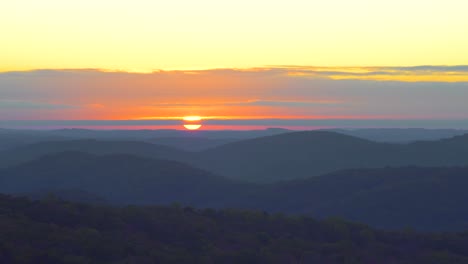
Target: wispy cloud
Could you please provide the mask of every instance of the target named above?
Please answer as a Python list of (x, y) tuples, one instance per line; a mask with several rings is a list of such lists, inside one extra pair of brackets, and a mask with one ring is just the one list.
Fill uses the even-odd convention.
[(340, 102), (336, 101), (328, 101), (322, 100), (324, 101), (302, 100), (250, 100), (252, 101), (243, 102), (236, 104), (239, 105), (247, 105), (258, 106), (281, 107), (299, 107), (328, 106), (332, 106), (332, 107), (336, 106), (340, 104)]
[(0, 73), (1, 75), (14, 76), (34, 75), (44, 77), (71, 76), (81, 75), (85, 76), (98, 75), (106, 72), (109, 76), (126, 75), (132, 75), (170, 77), (195, 75), (204, 75), (243, 76), (253, 76), (257, 77), (278, 76), (286, 75), (291, 76), (303, 76), (319, 78), (340, 79), (360, 79), (367, 80), (371, 79), (383, 81), (387, 80), (384, 76), (393, 81), (423, 81), (446, 82), (453, 82), (468, 81), (468, 65), (448, 66), (434, 66), (430, 65), (399, 67), (325, 67), (305, 66), (284, 65), (280, 66), (274, 66), (243, 69), (226, 69), (194, 70), (186, 71), (182, 70), (166, 71), (160, 70), (147, 73), (139, 73), (119, 71), (113, 71), (101, 69), (73, 69), (51, 70), (47, 69), (22, 72), (8, 72)]
[(278, 107), (300, 107), (323, 106), (336, 106), (342, 103), (338, 101), (328, 101), (296, 100), (246, 100), (248, 101), (226, 102), (216, 102), (208, 103), (210, 102), (202, 103), (176, 103), (166, 102), (150, 105), (147, 107), (162, 107), (167, 108), (190, 107), (196, 107), (219, 106), (255, 106)]
[(16, 110), (21, 109), (32, 109), (30, 110), (39, 109), (48, 109), (52, 110), (61, 109), (71, 109), (78, 108), (78, 106), (62, 104), (51, 103), (41, 102), (28, 101), (16, 100), (0, 100), (0, 108), (8, 109), (12, 109)]
[(325, 78), (339, 80), (344, 80), (348, 79), (357, 80), (395, 81), (410, 82), (468, 82), (468, 66), (461, 65), (459, 66), (425, 66), (403, 67), (316, 67), (294, 66), (285, 66), (279, 69), (287, 70), (287, 74), (293, 76), (300, 76), (314, 78)]
[(393, 118), (468, 118), (468, 66), (369, 67), (325, 67), (280, 66), (250, 69), (220, 69), (197, 71), (161, 71), (150, 73), (109, 72), (91, 69), (81, 70), (44, 70), (40, 71), (0, 73), (0, 103), (1, 119), (13, 118), (33, 118), (37, 116), (50, 119), (136, 119), (144, 117), (178, 117), (188, 115), (235, 117), (263, 117), (332, 118), (342, 117)]

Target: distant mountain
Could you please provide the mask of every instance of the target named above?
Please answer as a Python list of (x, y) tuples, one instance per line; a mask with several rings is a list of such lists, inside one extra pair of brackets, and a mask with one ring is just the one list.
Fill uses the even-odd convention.
[(57, 141), (66, 140), (67, 138), (59, 136), (47, 134), (40, 131), (15, 130), (9, 129), (0, 129), (0, 151), (8, 150), (25, 145), (32, 144), (45, 141)]
[(468, 230), (468, 213), (465, 209), (468, 199), (468, 167), (442, 168), (426, 168), (414, 167), (347, 170), (301, 180), (287, 181), (263, 185), (238, 183), (189, 166), (175, 161), (156, 160), (127, 155), (94, 156), (89, 154), (73, 152), (66, 152), (51, 155), (14, 167), (0, 170), (0, 192), (37, 198), (52, 196), (67, 200), (95, 203), (106, 202), (119, 205), (132, 204), (142, 205), (179, 203), (199, 207), (226, 208), (244, 208), (294, 214), (303, 214), (323, 218), (336, 216), (369, 224), (376, 227), (395, 229), (409, 227), (419, 230), (443, 231), (448, 230)]
[(192, 138), (227, 139), (235, 138), (244, 139), (266, 136), (279, 134), (289, 132), (289, 130), (278, 128), (267, 128), (269, 129), (247, 130), (205, 130), (193, 131), (169, 129), (141, 130), (102, 130), (80, 129), (63, 129), (47, 131), (48, 134), (55, 136), (60, 136), (78, 139), (87, 139), (94, 138), (92, 139), (121, 140), (149, 140), (157, 138)]
[(148, 129), (122, 130), (98, 130), (86, 129), (69, 128), (65, 129), (60, 129), (47, 131), (48, 134), (57, 136), (61, 136), (70, 138), (75, 139), (88, 139), (111, 140), (131, 140), (138, 141), (145, 140), (160, 136), (165, 137), (177, 135), (182, 134), (184, 131), (169, 129), (152, 130)]
[(14, 167), (7, 168), (0, 171), (0, 192), (15, 194), (46, 193), (58, 190), (80, 190), (101, 197), (110, 202), (121, 204), (165, 204), (175, 202), (181, 202), (187, 204), (214, 204), (223, 199), (224, 195), (228, 195), (235, 190), (237, 185), (230, 181), (207, 172), (175, 161), (157, 160), (127, 155), (118, 155), (98, 156), (77, 152), (64, 152), (45, 156), (33, 161)]
[(379, 143), (333, 132), (323, 131), (307, 131), (303, 132), (295, 132), (234, 142), (201, 152), (192, 163), (197, 166), (234, 179), (256, 182), (271, 182), (292, 179), (305, 178), (343, 169), (358, 168), (374, 168), (390, 166), (406, 166), (410, 165), (427, 166), (447, 166), (468, 165), (468, 135), (459, 136), (454, 138), (435, 141), (423, 141), (406, 144)]
[(230, 143), (241, 140), (236, 138), (214, 138), (196, 137), (193, 136), (189, 137), (177, 137), (155, 138), (147, 141), (147, 142), (168, 146), (180, 149), (187, 151), (200, 151)]
[[(237, 141), (197, 152), (188, 152), (171, 147), (138, 141), (79, 140), (44, 142), (24, 146), (7, 151), (0, 152), (0, 167), (6, 167), (37, 158), (43, 155), (67, 151), (78, 151), (97, 155), (114, 154), (129, 154), (142, 157), (180, 161), (225, 177), (242, 181), (263, 183), (306, 178), (345, 169), (360, 168), (377, 168), (389, 166), (395, 167), (412, 165), (433, 167), (444, 166), (461, 166), (468, 165), (468, 134), (446, 139), (434, 141), (421, 141), (405, 144), (381, 143), (328, 131), (305, 131), (299, 132), (284, 133), (277, 135)], [(184, 142), (197, 142), (188, 139)], [(179, 144), (184, 144), (182, 139)]]
[(35, 143), (50, 141), (67, 140), (90, 140), (88, 139), (115, 141), (131, 141), (150, 142), (179, 148), (190, 151), (198, 151), (239, 140), (271, 135), (279, 134), (288, 132), (288, 130), (276, 128), (272, 128), (260, 130), (250, 130), (244, 131), (230, 130), (210, 131), (212, 130), (200, 131), (193, 131), (169, 129), (141, 130), (97, 130), (72, 128), (68, 129), (46, 130), (4, 129), (0, 128), (0, 151)]
[(156, 158), (174, 160), (182, 160), (187, 159), (185, 152), (171, 147), (136, 141), (107, 141), (90, 139), (86, 140), (55, 141), (51, 142), (42, 142), (24, 146), (5, 152), (0, 152), (0, 167), (5, 167), (18, 164), (38, 158), (44, 155), (68, 151), (78, 151), (97, 155), (114, 154), (129, 154), (144, 157)]
[(438, 140), (446, 138), (450, 138), (456, 136), (467, 134), (468, 130), (446, 129), (434, 129), (412, 128), (384, 128), (380, 129), (376, 128), (372, 128), (368, 129), (329, 129), (325, 131), (330, 131), (344, 134), (357, 137), (374, 141), (383, 142), (406, 143), (417, 141), (425, 141)]

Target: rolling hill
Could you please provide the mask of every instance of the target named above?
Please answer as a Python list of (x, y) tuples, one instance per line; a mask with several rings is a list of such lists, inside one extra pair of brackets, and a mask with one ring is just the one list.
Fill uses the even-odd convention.
[(111, 141), (88, 139), (84, 139), (80, 140), (54, 141), (42, 142), (19, 147), (8, 151), (0, 152), (0, 167), (6, 167), (15, 165), (38, 158), (44, 155), (69, 151), (75, 151), (88, 153), (97, 155), (116, 154), (126, 154), (144, 157), (157, 158), (171, 160), (182, 160), (187, 159), (187, 153), (183, 151), (171, 147), (136, 141)]
[(264, 183), (306, 178), (345, 169), (362, 168), (380, 168), (389, 166), (396, 167), (413, 165), (430, 167), (449, 166), (461, 166), (468, 165), (468, 135), (464, 135), (435, 141), (420, 141), (404, 144), (380, 143), (333, 132), (323, 131), (305, 131), (288, 133), (233, 142), (199, 152), (188, 152), (171, 147), (136, 141), (74, 140), (70, 141), (44, 142), (21, 147), (0, 153), (0, 167), (6, 167), (37, 158), (43, 155), (67, 151), (79, 151), (97, 155), (114, 154), (128, 154), (142, 157), (180, 161), (211, 172), (218, 175), (240, 181)]
[(374, 141), (381, 142), (408, 143), (416, 141), (431, 141), (454, 137), (468, 133), (468, 130), (448, 129), (434, 129), (412, 128), (370, 128), (366, 129), (330, 129), (326, 131), (330, 131), (352, 136)]
[[(376, 227), (395, 229), (409, 227), (419, 230), (434, 230), (439, 231), (468, 229), (468, 213), (463, 209), (468, 200), (468, 171), (468, 167), (438, 168), (411, 167), (345, 170), (303, 180), (284, 181), (272, 184), (248, 184), (235, 182), (175, 161), (157, 160), (127, 155), (94, 156), (89, 154), (73, 152), (66, 152), (46, 156), (21, 165), (0, 170), (0, 192), (31, 197), (42, 197), (51, 192), (62, 199), (102, 203), (107, 202), (118, 205), (134, 204), (145, 205), (178, 203), (199, 207), (226, 208), (244, 208), (292, 214), (303, 214), (321, 218), (336, 216), (369, 224)], [(65, 191), (71, 191), (70, 195), (64, 195)]]
[(299, 180), (266, 185), (249, 196), (238, 206), (243, 207), (261, 209), (269, 211), (312, 215), (316, 217), (324, 217), (337, 216), (350, 220), (366, 223), (376, 227), (395, 229), (409, 227), (419, 230), (468, 230), (468, 214), (463, 205), (468, 203), (468, 193), (465, 188), (468, 184), (468, 167), (438, 168), (403, 167), (399, 168), (360, 169), (341, 171), (304, 180)]
[(15, 167), (11, 167), (0, 171), (0, 192), (15, 194), (27, 194), (41, 192), (52, 192), (64, 190), (80, 190), (101, 197), (107, 201), (120, 204), (163, 204), (177, 202), (188, 204), (204, 204), (208, 205), (217, 203), (225, 196), (236, 190), (237, 185), (228, 180), (205, 171), (174, 161), (150, 159), (123, 154), (117, 155), (96, 156), (78, 152), (63, 152), (44, 156), (36, 160), (25, 163)]
[(226, 144), (241, 140), (236, 138), (215, 138), (199, 137), (192, 136), (188, 137), (173, 137), (155, 138), (150, 140), (146, 140), (146, 142), (155, 143), (153, 144), (163, 145), (183, 150), (188, 151), (200, 151), (212, 148)]
[(31, 144), (48, 141), (56, 141), (67, 140), (67, 138), (62, 136), (47, 134), (49, 133), (38, 131), (19, 130), (7, 129), (0, 129), (0, 151), (4, 151), (26, 145)]
[(289, 133), (234, 142), (201, 152), (196, 157), (192, 164), (230, 178), (254, 182), (269, 182), (305, 178), (344, 169), (359, 168), (376, 168), (390, 166), (449, 166), (468, 165), (468, 135), (458, 136), (453, 138), (434, 141), (422, 141), (406, 144), (379, 143), (333, 132), (321, 131), (306, 131)]

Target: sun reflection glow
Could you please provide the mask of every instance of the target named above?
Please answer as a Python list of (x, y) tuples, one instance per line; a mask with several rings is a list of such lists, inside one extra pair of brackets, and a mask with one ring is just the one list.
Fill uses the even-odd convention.
[(202, 118), (199, 116), (186, 116), (182, 118), (184, 119), (182, 120), (187, 121), (200, 121)]

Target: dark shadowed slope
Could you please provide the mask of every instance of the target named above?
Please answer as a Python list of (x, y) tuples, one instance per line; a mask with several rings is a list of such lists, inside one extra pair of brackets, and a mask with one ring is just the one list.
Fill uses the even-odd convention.
[(212, 149), (201, 152), (194, 164), (203, 168), (228, 177), (255, 182), (270, 182), (281, 180), (304, 178), (343, 169), (358, 168), (373, 168), (389, 166), (405, 166), (409, 165), (428, 166), (445, 166), (468, 165), (468, 135), (437, 141), (424, 141), (408, 144), (401, 144), (379, 143), (337, 133), (324, 131), (307, 131), (290, 133), (241, 141), (228, 144)]
[(30, 192), (20, 193), (22, 194), (15, 194), (19, 196), (24, 196), (32, 200), (59, 200), (75, 202), (93, 204), (109, 204), (109, 201), (93, 193), (92, 193), (78, 189), (50, 189), (48, 190), (41, 190)]
[[(204, 130), (192, 131), (168, 129), (146, 130), (100, 130), (78, 129), (64, 129), (48, 131), (48, 134), (58, 136), (63, 136), (71, 138), (82, 139), (94, 138), (94, 139), (117, 140), (127, 139), (128, 140), (148, 140), (156, 138), (185, 137), (198, 137), (214, 139), (225, 139), (234, 138), (245, 139), (266, 136), (288, 132), (288, 130), (279, 128), (267, 128), (269, 129), (257, 130)], [(181, 120), (180, 128), (183, 129)]]
[(230, 177), (250, 181), (268, 182), (280, 180), (303, 178), (344, 168), (376, 166), (385, 164), (379, 163), (375, 153), (385, 154), (386, 149), (394, 147), (395, 146), (380, 144), (361, 139), (332, 132), (318, 131), (308, 131), (306, 132), (296, 132), (235, 142), (202, 152), (198, 164), (205, 168)]
[(188, 154), (185, 152), (171, 147), (136, 141), (101, 141), (89, 139), (90, 140), (79, 140), (48, 142), (42, 142), (21, 147), (8, 151), (0, 152), (0, 167), (5, 167), (17, 164), (37, 158), (44, 155), (67, 151), (77, 151), (99, 155), (112, 154), (128, 154), (146, 157), (166, 159), (182, 160), (186, 159)]
[(50, 191), (72, 189), (86, 191), (101, 197), (110, 202), (122, 203), (149, 204), (180, 202), (188, 204), (207, 204), (219, 202), (224, 195), (236, 190), (235, 185), (230, 181), (212, 174), (175, 161), (156, 160), (127, 155), (96, 156), (77, 152), (65, 152), (45, 156), (36, 160), (0, 171), (0, 191), (5, 193), (26, 194), (41, 191), (46, 192)]
[(161, 263), (196, 264), (219, 263), (227, 264), (250, 263), (268, 264), (305, 263), (335, 264), (340, 263), (417, 264), (460, 264), (468, 262), (468, 238), (466, 233), (436, 234), (421, 234), (410, 232), (389, 232), (372, 229), (364, 225), (335, 220), (319, 221), (305, 217), (287, 217), (259, 212), (232, 210), (195, 210), (191, 208), (176, 207), (133, 207), (117, 208), (69, 203), (51, 200), (37, 202), (0, 195), (0, 223), (2, 227), (2, 234), (0, 238), (0, 263), (97, 263), (101, 264), (114, 263)]
[(339, 216), (350, 220), (361, 221), (378, 227), (391, 228), (399, 228), (410, 227), (421, 230), (468, 230), (468, 212), (465, 207), (468, 202), (468, 167), (450, 168), (429, 168), (407, 167), (400, 168), (363, 169), (343, 171), (303, 180), (279, 183), (267, 186), (251, 195), (245, 204), (270, 211), (297, 213), (304, 213), (319, 217)]
[(187, 137), (175, 137), (155, 138), (147, 141), (147, 142), (154, 143), (159, 145), (163, 145), (187, 151), (200, 151), (230, 143), (241, 140), (236, 138), (211, 138), (199, 137), (189, 136), (191, 137), (185, 136)]
[(82, 140), (55, 142), (46, 142), (25, 146), (5, 152), (0, 153), (0, 167), (6, 167), (10, 165), (34, 159), (46, 154), (67, 151), (79, 151), (98, 155), (119, 153), (160, 159), (175, 160), (189, 163), (193, 166), (205, 169), (219, 175), (238, 180), (257, 182), (272, 182), (284, 180), (305, 178), (344, 169), (359, 168), (376, 168), (390, 166), (459, 166), (468, 165), (468, 135), (458, 136), (453, 138), (436, 141), (423, 141), (406, 144), (379, 143), (337, 133), (322, 131), (307, 131), (290, 133), (247, 140), (238, 141), (200, 152), (187, 152), (166, 146), (157, 145), (143, 142)]
[(412, 128), (370, 128), (368, 129), (333, 129), (327, 130), (361, 138), (374, 141), (381, 142), (407, 143), (416, 141), (420, 141), (425, 140), (425, 141), (438, 140), (446, 138), (450, 138), (455, 136), (462, 135), (468, 133), (468, 130), (448, 129), (434, 129)]
[[(117, 204), (170, 204), (176, 202), (201, 207), (226, 207), (259, 209), (268, 211), (310, 215), (316, 217), (337, 216), (370, 224), (374, 226), (386, 228), (400, 228), (409, 227), (421, 230), (468, 230), (468, 213), (465, 209), (468, 199), (468, 168), (422, 168), (414, 167), (348, 170), (310, 178), (305, 180), (298, 180), (262, 185), (236, 183), (209, 173), (175, 161), (155, 160), (126, 155), (95, 156), (87, 154), (70, 152), (51, 155), (16, 167), (0, 170), (0, 192), (37, 197), (46, 195), (51, 192), (64, 199), (94, 202), (102, 200)], [(65, 190), (74, 190), (74, 194), (68, 197), (63, 195)]]
[(55, 141), (66, 140), (67, 138), (61, 136), (51, 135), (47, 133), (39, 131), (16, 130), (10, 129), (0, 129), (0, 151), (11, 149), (25, 145), (32, 144), (44, 141)]

